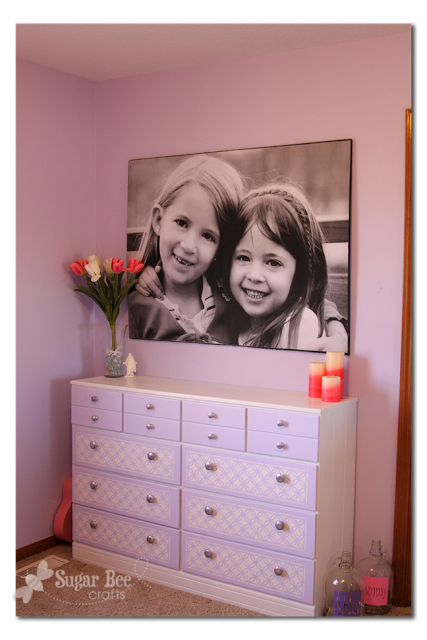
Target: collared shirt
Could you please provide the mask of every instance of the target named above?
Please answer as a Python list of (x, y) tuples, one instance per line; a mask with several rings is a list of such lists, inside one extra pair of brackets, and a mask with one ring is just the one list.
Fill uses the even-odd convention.
[(205, 277), (203, 275), (203, 282), (201, 298), (203, 309), (192, 318), (188, 318), (179, 311), (179, 305), (169, 300), (165, 295), (163, 300), (155, 298), (158, 302), (163, 304), (182, 327), (185, 333), (201, 335), (200, 334), (205, 333), (215, 314), (215, 302), (212, 290)]

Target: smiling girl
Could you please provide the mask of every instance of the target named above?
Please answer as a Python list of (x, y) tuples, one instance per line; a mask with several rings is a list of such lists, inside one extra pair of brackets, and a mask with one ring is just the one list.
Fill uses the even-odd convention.
[(240, 231), (231, 259), (230, 278), (230, 289), (240, 308), (236, 321), (239, 327), (238, 343), (245, 346), (307, 350), (319, 350), (319, 339), (326, 336), (324, 315), (325, 297), (328, 282), (326, 260), (322, 244), (322, 233), (308, 202), (300, 190), (293, 185), (271, 184), (258, 189), (251, 190), (242, 201), (239, 215)]
[(224, 301), (211, 285), (218, 278), (223, 261), (220, 249), (220, 240), (229, 234), (230, 221), (235, 221), (236, 211), (243, 194), (243, 184), (240, 174), (230, 164), (214, 156), (196, 155), (184, 161), (172, 172), (152, 210), (148, 227), (140, 248), (141, 258), (146, 266), (155, 267), (164, 291), (163, 298), (147, 297), (135, 290), (129, 297), (129, 338), (168, 340), (199, 340), (211, 326)]

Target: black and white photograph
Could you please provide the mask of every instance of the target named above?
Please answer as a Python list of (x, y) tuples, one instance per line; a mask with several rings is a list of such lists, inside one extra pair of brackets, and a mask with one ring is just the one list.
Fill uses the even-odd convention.
[(317, 352), (340, 351), (349, 354), (349, 321), (350, 279), (349, 266), (352, 140), (348, 139), (175, 156), (129, 160), (127, 240), (128, 257), (139, 258), (144, 264), (137, 287), (129, 296), (129, 338), (134, 339), (169, 341)]

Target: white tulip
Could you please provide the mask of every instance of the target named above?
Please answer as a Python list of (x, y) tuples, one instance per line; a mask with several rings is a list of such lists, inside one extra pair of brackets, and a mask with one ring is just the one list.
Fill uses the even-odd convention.
[(98, 254), (93, 254), (88, 257), (88, 263), (96, 262), (98, 265), (100, 269), (102, 265), (102, 262)]
[[(102, 263), (100, 264), (96, 261), (90, 261), (89, 259), (89, 264), (85, 265), (85, 269), (91, 278), (91, 282), (95, 282), (100, 279), (101, 276), (100, 267)], [(90, 256), (91, 259), (94, 256)]]
[(109, 258), (104, 261), (103, 265), (106, 271), (109, 275), (114, 275), (114, 273), (111, 267), (111, 264), (112, 258)]

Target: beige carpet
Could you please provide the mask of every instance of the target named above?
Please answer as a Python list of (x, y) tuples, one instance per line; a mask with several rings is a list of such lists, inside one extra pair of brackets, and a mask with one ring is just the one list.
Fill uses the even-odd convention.
[[(41, 553), (22, 560), (15, 565), (17, 570), (32, 563), (39, 563), (43, 558), (52, 555), (69, 560), (67, 564), (53, 571), (64, 569), (63, 579), (79, 576), (89, 576), (84, 580), (91, 585), (80, 589), (64, 586), (60, 588), (55, 585), (58, 581), (55, 575), (42, 581), (43, 590), (32, 589), (29, 601), (24, 603), (22, 598), (16, 599), (16, 616), (21, 617), (42, 618), (55, 617), (145, 617), (154, 618), (163, 617), (208, 618), (240, 618), (249, 617), (266, 618), (262, 614), (205, 598), (133, 578), (113, 588), (105, 588), (105, 570), (72, 559), (71, 545), (64, 543)], [(387, 616), (411, 616), (411, 607), (406, 608), (394, 608)], [(27, 587), (25, 578), (16, 576), (16, 589)]]
[[(65, 571), (64, 578), (81, 574), (88, 576), (100, 576), (99, 580), (87, 578), (101, 587), (76, 589), (65, 586), (59, 589), (55, 584), (57, 580), (55, 575), (43, 581), (43, 591), (33, 590), (30, 601), (25, 604), (22, 599), (16, 599), (16, 613), (18, 617), (231, 617), (259, 617), (266, 618), (262, 614), (180, 591), (145, 581), (132, 578), (127, 586), (121, 585), (115, 588), (104, 588), (106, 577), (104, 569), (72, 559), (71, 545), (64, 543), (16, 563), (17, 570), (33, 562), (38, 562), (50, 555), (54, 555), (71, 560), (61, 568)], [(26, 586), (25, 578), (17, 577), (16, 588)]]

